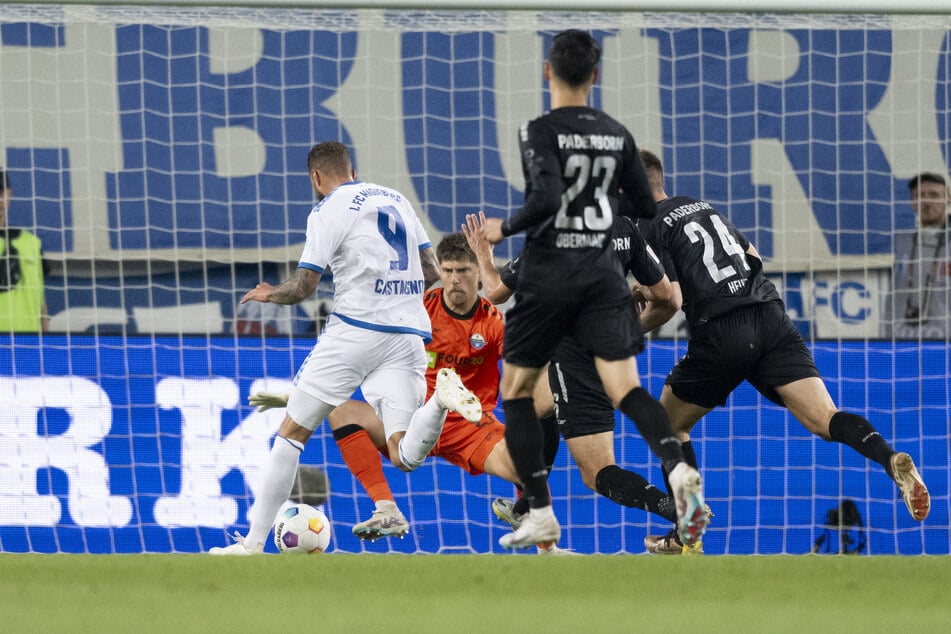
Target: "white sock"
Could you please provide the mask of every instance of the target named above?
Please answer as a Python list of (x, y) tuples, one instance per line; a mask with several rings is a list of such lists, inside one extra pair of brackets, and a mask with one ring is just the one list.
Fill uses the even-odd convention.
[(380, 500), (375, 503), (376, 510), (389, 512), (401, 514), (397, 504), (392, 500)]
[(245, 541), (251, 546), (264, 543), (277, 516), (277, 512), (291, 493), (303, 445), (296, 441), (277, 436), (272, 447), (262, 480), (250, 516), (250, 528)]
[(438, 402), (435, 393), (423, 406), (414, 412), (409, 426), (399, 444), (399, 454), (401, 462), (410, 469), (414, 469), (421, 465), (436, 443), (442, 431), (447, 412)]
[(538, 508), (530, 508), (530, 518), (535, 521), (541, 521), (549, 517), (554, 518), (553, 508), (551, 504), (547, 506)]

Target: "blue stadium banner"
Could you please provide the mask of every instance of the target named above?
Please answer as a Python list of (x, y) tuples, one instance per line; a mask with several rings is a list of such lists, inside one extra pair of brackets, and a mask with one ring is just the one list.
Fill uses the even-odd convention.
[[(283, 391), (310, 345), (278, 337), (266, 340), (204, 337), (142, 338), (0, 336), (0, 552), (197, 552), (222, 543), (229, 528), (246, 531), (248, 507), (283, 411), (256, 412), (245, 404), (248, 395), (258, 390)], [(933, 491), (933, 514), (922, 526), (911, 520), (886, 473), (845, 447), (817, 439), (745, 385), (731, 397), (731, 408), (709, 414), (693, 437), (717, 520), (706, 542), (708, 552), (750, 553), (809, 552), (827, 511), (843, 496), (856, 500), (869, 528), (872, 554), (948, 554), (948, 349), (942, 345), (865, 344), (846, 342), (816, 344), (815, 355), (834, 395), (851, 408), (869, 413), (887, 439), (916, 456)], [(490, 499), (514, 494), (512, 485), (487, 476), (473, 477), (440, 460), (430, 459), (419, 471), (406, 475), (389, 468), (391, 485), (414, 528), (410, 539), (372, 545), (414, 552), (493, 551), (504, 527), (491, 516)], [(665, 530), (642, 511), (622, 508), (587, 491), (562, 447), (551, 482), (557, 512), (566, 520), (565, 544), (581, 552), (640, 552), (645, 530)], [(335, 526), (335, 550), (358, 552), (365, 548), (347, 529), (370, 513), (372, 504), (347, 471), (325, 424), (308, 444), (302, 461), (322, 466), (329, 474), (331, 495), (325, 507)], [(618, 462), (661, 483), (659, 467), (629, 423), (619, 419)], [(673, 342), (653, 342), (648, 349), (652, 364), (669, 368), (684, 350)], [(659, 393), (663, 376), (650, 375), (647, 388)], [(875, 417), (874, 412), (895, 411), (890, 417)]]
[[(360, 27), (360, 12), (335, 11), (327, 21), (351, 28), (291, 30), (151, 23), (98, 23), (38, 22), (4, 23), (0, 29), (0, 51), (10, 61), (1, 80), (4, 95), (28, 81), (44, 98), (22, 112), (6, 105), (0, 115), (6, 131), (3, 161), (22, 196), (10, 211), (17, 224), (37, 227), (48, 252), (74, 257), (142, 258), (172, 252), (183, 259), (224, 251), (243, 261), (255, 261), (263, 251), (296, 257), (313, 197), (304, 167), (307, 150), (316, 139), (338, 139), (354, 146), (357, 169), (412, 196), (436, 232), (455, 230), (464, 213), (481, 210), (502, 217), (521, 202), (522, 175), (517, 167), (516, 128), (549, 106), (539, 69), (552, 32), (491, 30), (451, 31), (413, 29), (410, 15), (380, 13), (381, 30)], [(883, 19), (879, 27), (819, 21), (814, 28), (759, 29), (746, 25), (686, 28), (605, 28), (595, 32), (607, 53), (593, 102), (627, 122), (640, 141), (663, 151), (677, 191), (722, 205), (765, 255), (781, 263), (794, 256), (777, 243), (778, 213), (809, 214), (798, 240), (833, 258), (890, 254), (893, 231), (913, 226), (911, 209), (893, 209), (908, 196), (903, 183), (912, 172), (925, 168), (946, 172), (949, 141), (947, 45), (926, 33), (892, 31)], [(898, 115), (891, 93), (909, 91), (921, 98), (910, 117)], [(642, 95), (647, 111), (616, 99), (632, 86)], [(104, 105), (77, 94), (75, 87), (89, 85), (109, 100)], [(63, 83), (64, 70), (49, 59), (76, 60)], [(915, 154), (901, 154), (909, 138), (914, 140)], [(39, 131), (31, 121), (51, 121)]]

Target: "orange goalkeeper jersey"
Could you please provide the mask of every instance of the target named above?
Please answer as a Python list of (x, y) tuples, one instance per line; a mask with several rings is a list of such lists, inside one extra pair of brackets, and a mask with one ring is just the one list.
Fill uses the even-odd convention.
[(497, 406), (500, 375), (499, 366), (503, 348), (504, 324), (502, 313), (482, 296), (469, 315), (450, 314), (443, 304), (442, 296), (443, 288), (437, 288), (426, 293), (424, 297), (425, 308), (431, 318), (432, 340), (426, 347), (428, 357), (427, 380), (427, 398), (433, 394), (437, 371), (446, 366), (456, 370), (464, 385), (475, 393), (481, 401), (483, 410), (490, 412)]

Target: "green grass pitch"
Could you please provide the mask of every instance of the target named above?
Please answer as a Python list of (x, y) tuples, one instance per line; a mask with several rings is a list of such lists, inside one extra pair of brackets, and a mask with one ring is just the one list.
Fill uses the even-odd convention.
[(0, 622), (5, 632), (606, 632), (951, 632), (951, 557), (830, 556), (713, 556), (699, 557), (625, 556), (541, 557), (530, 555), (275, 555), (241, 558), (221, 558), (204, 555), (0, 555)]

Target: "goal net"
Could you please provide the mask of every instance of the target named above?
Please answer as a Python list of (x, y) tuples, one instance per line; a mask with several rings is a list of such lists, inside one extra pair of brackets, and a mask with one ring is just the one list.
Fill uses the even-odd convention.
[[(854, 549), (873, 554), (948, 554), (951, 435), (947, 302), (951, 264), (942, 241), (923, 267), (931, 274), (914, 292), (945, 308), (944, 320), (913, 317), (891, 299), (893, 285), (913, 281), (904, 274), (893, 280), (893, 253), (900, 240), (943, 239), (940, 232), (919, 230), (906, 183), (921, 171), (947, 176), (951, 133), (951, 18), (947, 15), (490, 11), (4, 4), (0, 6), (0, 165), (9, 179), (8, 225), (39, 237), (48, 268), (44, 286), (49, 330), (9, 325), (0, 332), (0, 552), (197, 552), (225, 543), (226, 532), (247, 530), (247, 512), (282, 411), (254, 412), (245, 402), (251, 392), (285, 390), (332, 307), (331, 279), (300, 307), (243, 313), (236, 302), (260, 280), (277, 283), (295, 269), (314, 197), (306, 173), (306, 153), (317, 140), (336, 139), (352, 147), (359, 178), (397, 188), (413, 202), (434, 244), (473, 211), (504, 218), (524, 199), (516, 130), (550, 106), (540, 69), (553, 33), (569, 26), (593, 31), (605, 54), (592, 102), (627, 125), (641, 146), (659, 152), (667, 167), (667, 191), (709, 200), (752, 239), (812, 350), (837, 405), (868, 417), (889, 442), (916, 458), (933, 495), (931, 518), (914, 523), (884, 470), (839, 444), (821, 441), (746, 385), (695, 428), (693, 437), (714, 519), (704, 544), (709, 554), (795, 554), (839, 548), (844, 533)], [(325, 424), (307, 445), (302, 462), (325, 470), (331, 487), (324, 507), (336, 530), (332, 549), (343, 552), (494, 552), (507, 528), (492, 515), (491, 500), (515, 495), (512, 485), (431, 459), (410, 475), (386, 466), (386, 475), (413, 530), (405, 540), (357, 541), (348, 528), (369, 516), (373, 505), (348, 471)], [(643, 553), (643, 537), (669, 529), (659, 517), (617, 506), (586, 488), (562, 445), (551, 479), (555, 510), (565, 528), (562, 546), (584, 553)], [(683, 321), (675, 320), (654, 337), (638, 362), (648, 390), (658, 396), (666, 374), (685, 349)], [(661, 470), (629, 420), (617, 417), (616, 460), (663, 488)], [(862, 526), (829, 524), (845, 499), (854, 501)], [(521, 236), (497, 246), (499, 264), (521, 251)], [(0, 231), (8, 271), (13, 233)], [(40, 266), (23, 251), (22, 267)]]

